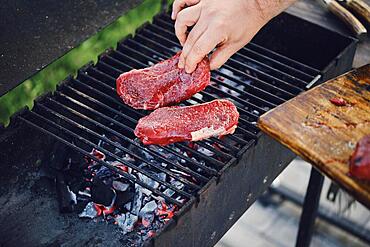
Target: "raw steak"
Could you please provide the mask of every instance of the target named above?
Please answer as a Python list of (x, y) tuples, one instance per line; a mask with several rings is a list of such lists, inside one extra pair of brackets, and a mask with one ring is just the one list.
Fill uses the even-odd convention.
[(141, 139), (144, 144), (154, 144), (165, 145), (176, 142), (187, 141), (196, 141), (208, 138), (214, 136), (222, 136), (233, 133), (237, 127), (239, 114), (234, 104), (227, 100), (215, 100), (210, 102), (202, 104), (184, 107), (177, 106), (160, 108), (156, 110), (149, 115), (140, 119), (134, 132), (137, 137)]
[(350, 159), (350, 175), (351, 175), (359, 179), (370, 180), (370, 135), (368, 135), (364, 137), (357, 143), (355, 150)]
[(126, 104), (136, 109), (142, 109), (149, 110), (158, 108), (164, 106), (172, 105), (181, 101), (188, 99), (193, 95), (202, 90), (210, 83), (210, 67), (208, 58), (204, 58), (198, 65), (195, 71), (191, 74), (187, 74), (184, 69), (178, 69), (178, 62), (180, 53), (178, 53), (170, 59), (162, 61), (155, 65), (144, 69), (134, 70), (121, 74), (117, 80), (116, 80), (117, 92), (124, 102)]

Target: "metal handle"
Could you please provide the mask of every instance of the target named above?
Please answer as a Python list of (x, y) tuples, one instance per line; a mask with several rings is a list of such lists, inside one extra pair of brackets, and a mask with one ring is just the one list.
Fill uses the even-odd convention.
[(365, 20), (370, 27), (370, 7), (367, 3), (362, 0), (348, 0), (345, 2), (347, 7)]
[(362, 24), (353, 14), (343, 7), (336, 1), (332, 0), (334, 1), (325, 1), (329, 10), (335, 15), (339, 18), (353, 31), (357, 38), (362, 39), (366, 38), (367, 34), (367, 32), (366, 28)]

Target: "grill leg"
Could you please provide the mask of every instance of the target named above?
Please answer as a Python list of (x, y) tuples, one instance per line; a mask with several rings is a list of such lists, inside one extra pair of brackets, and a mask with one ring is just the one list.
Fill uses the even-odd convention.
[(296, 243), (296, 247), (309, 247), (313, 233), (314, 225), (318, 210), (320, 197), (324, 180), (324, 176), (314, 168), (312, 167), (309, 181), (304, 202), (298, 231)]

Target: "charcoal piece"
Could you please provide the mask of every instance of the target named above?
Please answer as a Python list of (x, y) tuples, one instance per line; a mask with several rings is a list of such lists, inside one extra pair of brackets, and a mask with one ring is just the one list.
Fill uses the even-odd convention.
[(90, 219), (97, 217), (98, 215), (98, 213), (95, 207), (94, 208), (94, 204), (93, 202), (89, 202), (84, 209), (79, 215), (80, 218), (92, 218)]
[(59, 171), (56, 175), (56, 186), (58, 205), (59, 203), (59, 209), (61, 213), (70, 213), (74, 211), (74, 206), (76, 203), (76, 195), (72, 192), (70, 191), (68, 186), (65, 180), (64, 175), (63, 173)]
[(197, 151), (205, 155), (210, 157), (214, 155), (215, 154), (211, 151), (203, 147), (198, 147), (198, 150)]
[(158, 179), (160, 179), (162, 181), (166, 181), (166, 177), (167, 175), (165, 173), (161, 172), (162, 173), (158, 173), (157, 172), (156, 177), (158, 177)]
[(105, 184), (111, 184), (114, 174), (114, 172), (110, 169), (106, 167), (102, 166), (99, 170), (96, 171), (96, 178), (97, 176), (100, 180), (105, 182)]
[(125, 210), (130, 211), (131, 209), (132, 202), (129, 202), (125, 204), (124, 207)]
[(164, 194), (170, 197), (172, 197), (175, 193), (176, 192), (168, 188), (164, 191)]
[(145, 227), (149, 227), (154, 220), (155, 217), (153, 213), (146, 213), (141, 216), (143, 226)]
[(126, 203), (133, 201), (135, 193), (134, 195), (134, 193), (130, 191), (126, 191), (122, 192), (120, 191), (116, 191), (116, 195), (117, 195), (116, 199), (116, 203), (117, 207), (123, 208), (124, 207)]
[[(160, 153), (166, 158), (170, 160), (176, 161), (175, 162), (179, 160), (181, 158), (179, 158), (175, 155), (167, 151), (161, 147), (156, 145), (149, 145), (148, 148), (155, 152)], [(173, 148), (173, 145), (172, 145), (167, 146)]]
[(98, 204), (105, 205), (103, 206), (109, 207), (111, 204), (115, 196), (115, 192), (114, 191), (111, 187), (105, 184), (98, 178), (94, 177), (91, 188), (91, 195), (92, 201)]
[(171, 184), (175, 186), (176, 188), (180, 190), (183, 189), (184, 185), (184, 184), (179, 181), (172, 179), (171, 182)]
[(135, 194), (134, 199), (132, 205), (131, 212), (135, 214), (136, 215), (138, 214), (142, 206), (143, 194), (143, 190), (145, 190), (144, 188), (137, 184), (135, 186)]
[[(140, 181), (141, 181), (150, 187), (156, 189), (158, 188), (159, 184), (158, 182), (148, 177), (147, 176), (140, 173), (138, 175)], [(155, 174), (154, 176), (156, 176)]]
[(130, 184), (121, 182), (122, 181), (115, 180), (117, 181), (113, 181), (112, 185), (115, 190), (118, 191), (126, 191), (128, 188), (129, 190)]
[(139, 214), (141, 217), (146, 214), (149, 213), (150, 213), (154, 212), (157, 208), (158, 207), (156, 202), (155, 201), (151, 201), (147, 203), (146, 203), (144, 207), (141, 208), (143, 209), (141, 209)]
[[(133, 231), (136, 223), (138, 219), (138, 216), (135, 215), (128, 212), (125, 216), (125, 222), (124, 220), (123, 224), (119, 225), (121, 229), (122, 229), (124, 234), (128, 233)], [(119, 221), (118, 224), (120, 223)]]
[(120, 214), (122, 215), (117, 215), (115, 219), (115, 220), (120, 228), (124, 228), (126, 226), (124, 225), (126, 220), (126, 215), (124, 214)]
[[(129, 148), (132, 151), (139, 155), (146, 160), (149, 161), (155, 160), (154, 156), (153, 156), (146, 151), (145, 152), (142, 148), (138, 148), (138, 147), (134, 145), (130, 145)], [(135, 141), (139, 143), (140, 143), (140, 140), (136, 138)]]

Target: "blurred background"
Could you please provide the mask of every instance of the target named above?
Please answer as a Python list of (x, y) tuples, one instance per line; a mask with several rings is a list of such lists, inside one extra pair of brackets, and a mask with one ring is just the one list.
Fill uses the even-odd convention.
[[(109, 47), (115, 47), (117, 42), (128, 35), (133, 34), (136, 29), (144, 23), (151, 20), (154, 15), (160, 11), (161, 7), (161, 0), (144, 0), (142, 4), (128, 12), (98, 33), (87, 40), (80, 45), (69, 52), (23, 83), (5, 95), (0, 98), (0, 124), (8, 125), (10, 116), (25, 106), (32, 108), (34, 99), (46, 91), (53, 91), (58, 83), (69, 75), (75, 75), (77, 69), (90, 61), (96, 62), (97, 56)], [(1, 82), (5, 84), (7, 82)]]
[[(57, 60), (10, 92), (0, 98), (0, 124), (8, 125), (10, 116), (25, 106), (32, 108), (34, 99), (45, 92), (55, 90), (57, 84), (67, 76), (76, 74), (76, 70), (90, 61), (96, 61), (99, 54), (109, 47), (114, 47), (118, 41), (131, 34), (141, 25), (150, 19), (161, 10), (161, 0), (145, 0), (141, 5), (125, 14), (103, 30)], [(275, 195), (267, 192), (261, 199), (256, 202), (226, 234), (216, 246), (220, 247), (263, 246), (294, 246), (301, 210), (299, 206)], [(326, 178), (320, 205), (331, 213), (335, 217), (341, 217), (354, 221), (365, 230), (370, 230), (370, 212), (358, 203), (352, 201), (346, 193), (340, 192), (339, 199), (333, 202), (326, 199), (326, 194), (331, 182)], [(332, 225), (318, 219), (312, 246), (367, 246), (365, 243)], [(309, 164), (300, 159), (296, 159), (274, 182), (273, 187), (284, 186), (300, 196), (304, 196), (311, 168)]]

